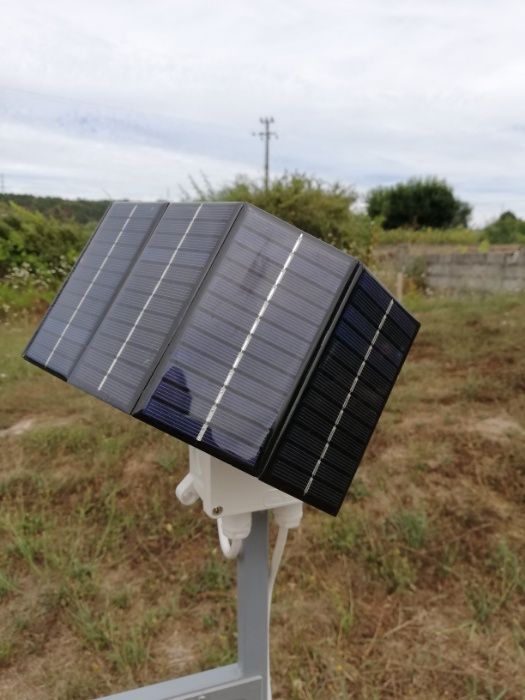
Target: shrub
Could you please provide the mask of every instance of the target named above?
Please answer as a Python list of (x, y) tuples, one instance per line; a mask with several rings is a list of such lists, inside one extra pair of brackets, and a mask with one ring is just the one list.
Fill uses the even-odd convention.
[(443, 180), (434, 178), (412, 179), (405, 183), (399, 183), (391, 187), (379, 187), (370, 191), (367, 198), (367, 209), (369, 216), (381, 219), (384, 229), (391, 229), (405, 226), (416, 229), (424, 227), (445, 228), (456, 226), (466, 226), (471, 213), (470, 205), (456, 198), (451, 187)]
[(232, 201), (247, 201), (317, 237), (365, 260), (370, 257), (375, 235), (379, 227), (364, 214), (356, 214), (351, 210), (358, 197), (352, 188), (338, 184), (328, 184), (319, 179), (299, 173), (291, 173), (272, 180), (267, 191), (258, 181), (242, 177), (237, 178), (233, 183), (217, 190), (205, 182), (205, 188), (191, 180), (199, 200)]
[(71, 220), (61, 221), (52, 217), (47, 217), (38, 212), (32, 212), (12, 202), (0, 205), (0, 278), (10, 275), (38, 275), (59, 281), (63, 278), (77, 257), (87, 239), (92, 227), (88, 225), (81, 225)]
[(525, 221), (521, 220), (511, 211), (506, 211), (494, 222), (485, 228), (484, 233), (484, 237), (491, 243), (497, 243), (501, 244), (512, 243), (525, 243)]

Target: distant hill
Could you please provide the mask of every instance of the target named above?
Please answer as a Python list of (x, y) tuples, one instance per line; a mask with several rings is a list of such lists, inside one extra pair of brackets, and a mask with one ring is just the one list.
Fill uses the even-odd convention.
[(66, 220), (71, 219), (81, 224), (97, 221), (102, 217), (109, 204), (109, 200), (95, 200), (77, 199), (73, 200), (56, 197), (40, 197), (27, 194), (14, 194), (6, 193), (0, 195), (0, 203), (5, 202), (12, 201), (28, 210), (41, 212), (42, 214), (52, 216), (61, 220)]

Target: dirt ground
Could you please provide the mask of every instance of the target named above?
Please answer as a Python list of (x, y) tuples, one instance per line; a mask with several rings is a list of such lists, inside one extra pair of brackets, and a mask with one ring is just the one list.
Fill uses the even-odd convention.
[[(291, 536), (275, 591), (272, 624), (272, 659), (274, 700), (426, 700), (449, 699), (525, 700), (525, 296), (483, 298), (408, 300), (423, 325), (340, 515), (334, 519), (308, 507), (302, 528)], [(186, 446), (90, 398), (19, 359), (20, 352), (36, 321), (5, 322), (0, 331), (0, 696), (4, 700), (81, 700), (231, 662), (235, 657), (234, 565), (222, 559), (213, 527), (196, 507), (181, 508), (173, 493), (187, 463)]]

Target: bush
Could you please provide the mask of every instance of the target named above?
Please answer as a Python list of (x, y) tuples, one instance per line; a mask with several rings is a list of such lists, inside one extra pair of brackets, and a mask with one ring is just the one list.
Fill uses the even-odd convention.
[(457, 226), (466, 226), (471, 213), (470, 205), (456, 198), (451, 187), (445, 181), (435, 178), (412, 179), (405, 183), (399, 183), (391, 187), (379, 187), (370, 191), (367, 198), (367, 210), (370, 217), (381, 219), (384, 229), (391, 229), (405, 226), (415, 229), (427, 227), (440, 228), (447, 228)]
[(485, 228), (484, 233), (484, 237), (491, 243), (501, 244), (516, 243), (525, 243), (525, 221), (521, 220), (510, 211), (506, 211), (497, 220)]
[(365, 260), (369, 258), (378, 226), (365, 215), (353, 213), (351, 209), (358, 198), (352, 188), (337, 184), (328, 184), (319, 179), (298, 173), (292, 173), (273, 180), (267, 191), (259, 182), (242, 177), (237, 178), (231, 185), (215, 190), (207, 182), (204, 188), (191, 181), (199, 199), (219, 201), (243, 201), (251, 203), (319, 238)]
[(12, 202), (0, 205), (0, 278), (19, 273), (22, 277), (35, 275), (47, 278), (50, 281), (63, 279), (78, 256), (90, 233), (92, 226), (79, 224), (71, 220), (61, 221), (52, 217), (47, 217), (38, 212), (32, 212)]

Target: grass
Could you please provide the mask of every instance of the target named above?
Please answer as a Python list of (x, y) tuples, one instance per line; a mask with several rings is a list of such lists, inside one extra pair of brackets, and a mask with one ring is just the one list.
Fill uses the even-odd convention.
[(429, 228), (418, 230), (403, 228), (392, 229), (390, 230), (379, 229), (376, 235), (376, 242), (380, 245), (412, 244), (435, 245), (440, 245), (477, 246), (482, 245), (484, 248), (483, 235), (483, 231), (459, 227), (448, 229), (435, 229)]
[[(524, 700), (525, 685), (525, 307), (523, 295), (462, 299), (408, 298), (423, 327), (379, 425), (345, 505), (337, 519), (308, 508), (301, 530), (293, 535), (277, 582), (271, 626), (275, 700), (418, 699), (456, 698)], [(186, 446), (89, 397), (22, 361), (19, 354), (36, 321), (20, 317), (1, 325), (0, 432), (0, 464), (0, 697), (10, 700), (81, 700), (230, 662), (236, 657), (234, 565), (220, 556), (213, 524), (197, 510), (179, 507), (173, 492), (187, 465)]]

